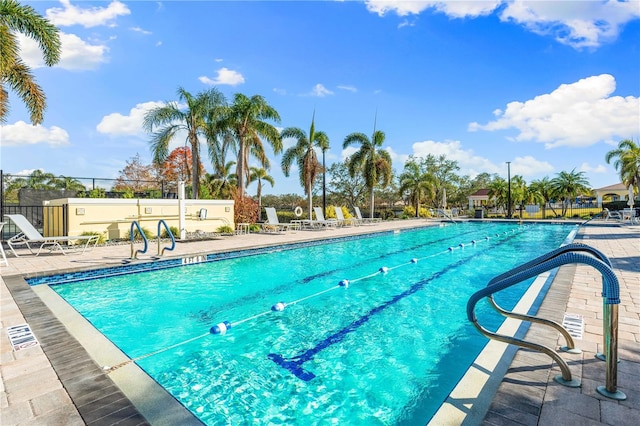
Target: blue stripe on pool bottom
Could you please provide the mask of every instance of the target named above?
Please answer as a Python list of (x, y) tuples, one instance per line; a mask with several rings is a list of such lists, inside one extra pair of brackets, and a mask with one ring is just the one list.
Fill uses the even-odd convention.
[[(360, 318), (333, 334), (320, 341), (317, 345), (309, 349), (301, 354), (287, 359), (281, 355), (272, 353), (268, 354), (268, 358), (300, 379), (304, 381), (308, 381), (316, 377), (314, 373), (308, 371), (303, 368), (304, 363), (311, 361), (316, 354), (329, 347), (340, 342), (349, 334), (355, 331), (367, 322), (373, 316), (383, 311), (408, 296), (412, 295), (425, 287), (430, 282), (440, 277), (450, 270), (458, 267), (463, 264), (467, 263), (477, 256), (482, 255), (481, 251), (464, 259), (460, 260), (433, 274), (429, 278), (416, 282), (408, 289), (403, 292), (398, 294), (389, 300), (372, 309)], [(495, 243), (494, 247), (505, 243), (507, 239)]]

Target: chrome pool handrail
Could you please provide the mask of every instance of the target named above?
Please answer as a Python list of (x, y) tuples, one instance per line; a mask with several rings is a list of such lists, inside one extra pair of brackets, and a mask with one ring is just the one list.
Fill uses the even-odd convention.
[[(148, 241), (145, 234), (137, 221), (132, 221), (130, 229), (130, 238), (131, 252), (130, 259), (137, 259), (138, 253), (146, 253), (148, 246)], [(141, 236), (144, 242), (144, 247), (141, 251), (140, 249), (134, 251), (134, 228), (136, 228)]]
[[(468, 318), (480, 333), (489, 338), (542, 352), (550, 356), (560, 367), (562, 375), (555, 378), (557, 382), (572, 387), (580, 386), (580, 382), (572, 378), (568, 365), (554, 350), (543, 345), (521, 339), (492, 332), (480, 325), (475, 314), (475, 306), (480, 299), (487, 297), (491, 299), (493, 294), (540, 274), (563, 265), (577, 263), (587, 264), (595, 268), (601, 273), (603, 280), (603, 287), (604, 319), (603, 323), (605, 339), (606, 385), (597, 387), (597, 391), (604, 396), (618, 400), (626, 400), (626, 395), (617, 389), (617, 356), (618, 324), (619, 286), (618, 280), (611, 267), (610, 261), (599, 251), (583, 244), (569, 244), (530, 261), (492, 279), (486, 287), (478, 291), (471, 296), (467, 305), (467, 314)], [(518, 314), (513, 314), (524, 320), (550, 325), (549, 320)], [(568, 346), (573, 346), (573, 340), (567, 340)], [(592, 256), (576, 252), (589, 252)], [(497, 312), (504, 313), (501, 307)]]
[[(176, 243), (175, 238), (168, 225), (164, 219), (160, 219), (158, 223), (157, 228), (157, 245), (158, 249), (157, 254), (158, 256), (162, 256), (165, 250), (171, 251), (175, 249)], [(161, 225), (163, 225), (165, 229), (171, 240), (171, 245), (169, 248), (168, 246), (161, 249), (161, 240), (160, 236), (161, 232)]]

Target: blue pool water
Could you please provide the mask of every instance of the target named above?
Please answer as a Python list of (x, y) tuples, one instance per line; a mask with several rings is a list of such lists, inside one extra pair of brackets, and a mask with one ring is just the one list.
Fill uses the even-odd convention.
[[(340, 424), (359, 425), (424, 424), (430, 419), (487, 342), (466, 320), (465, 308), (468, 297), (496, 275), (560, 246), (574, 227), (555, 225), (522, 226), (517, 224), (467, 223), (437, 228), (433, 227), (296, 248), (269, 249), (260, 254), (161, 270), (53, 285), (53, 289), (131, 358), (139, 357), (196, 337), (191, 342), (140, 360), (137, 364), (206, 424)], [(496, 300), (505, 307), (512, 308), (531, 282), (503, 291)], [(498, 328), (502, 320), (487, 306), (481, 305), (478, 311), (484, 322)], [(232, 326), (226, 334), (209, 334), (210, 327), (227, 320)], [(270, 310), (279, 301), (287, 306), (282, 312)], [(378, 272), (381, 267), (390, 268), (386, 273)], [(348, 287), (338, 284), (348, 279)]]

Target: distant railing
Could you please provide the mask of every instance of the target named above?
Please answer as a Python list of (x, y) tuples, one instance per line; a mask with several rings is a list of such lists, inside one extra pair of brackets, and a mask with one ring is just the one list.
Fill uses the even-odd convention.
[[(0, 211), (0, 221), (7, 222), (0, 235), (0, 241), (4, 241), (21, 232), (11, 221), (4, 220), (5, 215), (14, 214), (19, 214), (25, 216), (30, 223), (45, 237), (60, 236), (67, 236), (68, 231), (67, 210), (67, 206), (30, 206), (4, 205)], [(58, 235), (53, 235), (53, 230), (62, 230), (62, 233)]]

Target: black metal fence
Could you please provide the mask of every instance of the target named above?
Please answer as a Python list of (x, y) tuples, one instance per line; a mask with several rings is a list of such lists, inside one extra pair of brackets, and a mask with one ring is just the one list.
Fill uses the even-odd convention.
[(5, 215), (19, 214), (22, 215), (44, 236), (56, 236), (51, 234), (54, 230), (61, 235), (67, 235), (68, 231), (67, 226), (68, 223), (67, 218), (68, 211), (67, 206), (32, 206), (4, 205), (2, 208), (2, 221), (6, 223), (0, 236), (0, 240), (3, 241), (8, 239), (22, 231), (10, 220)]
[[(43, 201), (59, 198), (71, 198), (78, 197), (123, 198), (127, 197), (144, 198), (178, 198), (175, 189), (163, 181), (132, 180), (97, 178), (54, 176), (49, 174), (37, 173), (30, 175), (21, 175), (5, 174), (0, 168), (0, 222), (6, 223), (0, 234), (0, 242), (10, 238), (21, 231), (5, 216), (12, 214), (22, 214), (44, 236), (67, 235), (68, 231), (67, 210), (66, 206), (46, 206)], [(129, 185), (134, 188), (147, 187), (145, 191), (117, 191), (111, 190), (117, 185)]]

